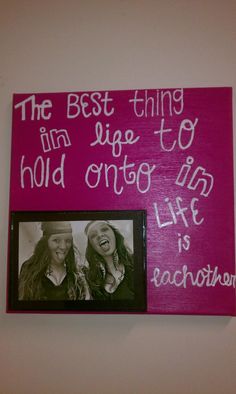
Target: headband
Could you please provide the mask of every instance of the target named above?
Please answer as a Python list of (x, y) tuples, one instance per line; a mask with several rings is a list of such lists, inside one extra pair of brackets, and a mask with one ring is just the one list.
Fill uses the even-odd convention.
[(87, 236), (88, 234), (89, 229), (93, 224), (97, 223), (101, 223), (106, 224), (110, 226), (110, 225), (109, 221), (101, 220), (92, 220), (94, 221), (90, 221), (86, 226), (84, 231)]
[(72, 228), (70, 222), (63, 222), (58, 221), (54, 222), (42, 222), (41, 226), (42, 232), (43, 230), (43, 235), (61, 234), (64, 233), (72, 233)]

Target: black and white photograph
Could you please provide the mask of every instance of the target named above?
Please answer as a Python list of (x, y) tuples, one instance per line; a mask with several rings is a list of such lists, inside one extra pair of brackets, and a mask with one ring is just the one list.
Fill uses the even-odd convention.
[(9, 310), (35, 312), (45, 311), (72, 312), (96, 311), (105, 312), (120, 311), (129, 312), (141, 312), (146, 310), (146, 265), (145, 236), (146, 230), (145, 211), (81, 211), (77, 212), (11, 212), (11, 225), (9, 263), (8, 301)]

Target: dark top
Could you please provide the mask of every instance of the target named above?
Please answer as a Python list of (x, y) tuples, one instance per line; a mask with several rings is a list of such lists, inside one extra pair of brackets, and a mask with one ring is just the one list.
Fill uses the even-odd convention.
[[(48, 278), (44, 275), (42, 276), (41, 283), (41, 293), (37, 298), (33, 297), (29, 298), (27, 295), (27, 291), (23, 298), (20, 299), (29, 300), (69, 300), (68, 291), (68, 274), (67, 274), (60, 285), (54, 285), (54, 283)], [(19, 280), (19, 288), (21, 284), (21, 280), (25, 272), (27, 272), (30, 261), (28, 260), (22, 264)]]
[(92, 289), (92, 298), (96, 300), (96, 299), (101, 300), (133, 300), (134, 298), (134, 272), (132, 267), (130, 266), (126, 266), (125, 269), (125, 273), (124, 278), (117, 288), (113, 293), (108, 293), (103, 286), (97, 289)]
[(65, 277), (60, 285), (54, 285), (52, 281), (48, 278), (45, 275), (42, 280), (42, 284), (44, 296), (43, 299), (48, 300), (67, 300), (69, 299), (68, 294), (68, 279), (67, 275), (66, 277)]

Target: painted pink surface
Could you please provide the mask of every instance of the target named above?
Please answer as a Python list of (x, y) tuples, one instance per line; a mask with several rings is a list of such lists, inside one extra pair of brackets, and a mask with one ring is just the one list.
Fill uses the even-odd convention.
[[(147, 209), (147, 271), (148, 313), (214, 314), (235, 315), (235, 288), (231, 282), (235, 275), (234, 250), (232, 110), (232, 90), (228, 88), (199, 88), (195, 89), (174, 89), (97, 92), (78, 92), (71, 96), (67, 93), (23, 94), (14, 94), (10, 210), (28, 211), (35, 210), (104, 210)], [(54, 137), (55, 147), (49, 133), (52, 129), (66, 130), (67, 141)], [(45, 108), (39, 111), (39, 107), (31, 108), (31, 95), (36, 104), (44, 104)], [(112, 144), (113, 139), (118, 137), (120, 129), (123, 143)], [(103, 128), (102, 144), (96, 142), (96, 132), (100, 133)], [(195, 278), (198, 273), (198, 286), (191, 283), (190, 276)], [(70, 96), (73, 101), (78, 100), (79, 106), (67, 104)], [(188, 272), (185, 288), (183, 282), (183, 271)], [(222, 275), (222, 283), (213, 281), (218, 274)], [(182, 167), (187, 161), (190, 166), (187, 174)], [(28, 166), (34, 173), (34, 181), (32, 185)], [(153, 280), (158, 268), (160, 275)], [(161, 126), (168, 131), (160, 133)], [(111, 165), (107, 177), (105, 170)], [(182, 245), (180, 251), (180, 239), (184, 239)], [(104, 143), (106, 135), (110, 142)], [(198, 172), (194, 178), (194, 172), (198, 167)], [(136, 108), (133, 100), (136, 94)], [(178, 209), (178, 202), (184, 210)]]

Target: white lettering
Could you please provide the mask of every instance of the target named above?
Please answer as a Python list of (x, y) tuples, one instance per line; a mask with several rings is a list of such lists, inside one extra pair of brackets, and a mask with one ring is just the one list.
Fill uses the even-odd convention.
[[(183, 265), (181, 269), (176, 271), (172, 273), (170, 271), (166, 270), (162, 272), (158, 267), (154, 267), (152, 276), (150, 282), (154, 284), (155, 287), (158, 287), (168, 285), (173, 285), (173, 286), (186, 288), (190, 286), (195, 286), (200, 288), (205, 286), (208, 287), (214, 287), (217, 285), (231, 287), (236, 288), (236, 274), (232, 274), (227, 272), (219, 273), (219, 269), (217, 265), (212, 269), (209, 263), (207, 266), (200, 269), (195, 273), (188, 270), (188, 265)], [(178, 280), (176, 279), (178, 275)]]
[(109, 91), (103, 92), (83, 93), (80, 95), (73, 93), (68, 94), (67, 99), (67, 118), (72, 119), (76, 118), (81, 115), (85, 118), (89, 118), (92, 114), (96, 116), (103, 114), (108, 117), (112, 115), (115, 110), (112, 105), (113, 99), (109, 95)]
[(51, 159), (46, 157), (45, 161), (42, 156), (38, 156), (34, 163), (33, 167), (25, 165), (25, 156), (23, 155), (21, 159), (20, 177), (21, 179), (21, 188), (25, 188), (28, 181), (30, 188), (39, 187), (37, 188), (44, 187), (48, 187), (50, 178), (51, 178), (52, 183), (58, 186), (65, 188), (64, 177), (64, 170), (65, 154), (61, 155), (61, 160), (59, 166), (53, 169), (52, 168)]
[(179, 115), (183, 112), (184, 108), (184, 93), (183, 89), (176, 89), (174, 90), (158, 90), (154, 91), (148, 90), (135, 90), (133, 98), (129, 99), (129, 103), (132, 105), (134, 113), (137, 117), (145, 117), (164, 116), (168, 115), (171, 116), (174, 114)]
[[(138, 169), (134, 163), (127, 163), (128, 159), (128, 155), (124, 155), (123, 165), (119, 166), (112, 164), (101, 163), (98, 165), (94, 163), (90, 165), (87, 169), (85, 176), (85, 182), (89, 188), (94, 188), (98, 187), (101, 182), (104, 181), (107, 188), (112, 187), (115, 194), (119, 195), (124, 191), (124, 186), (131, 185), (135, 184), (137, 189), (141, 193), (146, 193), (150, 189), (151, 185), (151, 175), (155, 168), (155, 165), (150, 166), (148, 163), (142, 163), (138, 165)], [(121, 175), (121, 185), (118, 185)], [(134, 170), (129, 170), (132, 168)]]
[[(183, 204), (183, 199), (178, 196), (175, 199), (175, 205), (171, 202), (169, 198), (165, 198), (165, 206), (159, 209), (156, 202), (153, 203), (155, 214), (157, 224), (159, 228), (165, 227), (174, 224), (178, 224), (178, 218), (180, 217), (185, 227), (189, 227), (189, 220), (187, 217), (186, 212), (190, 210), (191, 212), (192, 223), (195, 225), (201, 225), (205, 218), (198, 219), (199, 211), (196, 207), (196, 205), (199, 201), (198, 198), (192, 198), (189, 205)], [(160, 217), (160, 212), (162, 212), (162, 216), (165, 218), (163, 223)]]
[[(187, 119), (182, 120), (178, 130), (178, 145), (181, 150), (185, 150), (189, 148), (192, 144), (194, 139), (195, 133), (195, 128), (198, 122), (198, 118), (197, 117), (193, 123), (191, 120)], [(167, 152), (169, 152), (173, 151), (176, 145), (177, 140), (172, 138), (172, 134), (173, 130), (172, 128), (165, 128), (165, 118), (162, 118), (161, 121), (160, 129), (154, 131), (154, 134), (159, 134), (160, 136), (160, 143), (161, 149)]]
[(113, 134), (113, 136), (110, 136), (109, 124), (106, 124), (106, 128), (105, 131), (101, 122), (97, 122), (95, 126), (95, 128), (96, 140), (91, 143), (90, 146), (96, 146), (97, 144), (102, 145), (108, 144), (108, 145), (112, 146), (112, 153), (113, 157), (118, 157), (121, 155), (122, 151), (122, 145), (130, 145), (134, 144), (138, 141), (140, 137), (138, 135), (135, 139), (133, 130), (129, 129), (127, 129), (124, 133), (124, 140), (122, 140), (123, 135), (122, 134), (121, 130), (115, 130)]
[(14, 108), (16, 109), (20, 108), (21, 110), (21, 121), (25, 121), (27, 117), (27, 109), (30, 116), (31, 121), (35, 120), (39, 120), (41, 119), (45, 120), (49, 120), (51, 117), (52, 113), (51, 112), (45, 113), (47, 109), (52, 108), (52, 104), (51, 100), (43, 100), (41, 104), (36, 103), (36, 100), (35, 95), (31, 95), (31, 96), (15, 105)]

